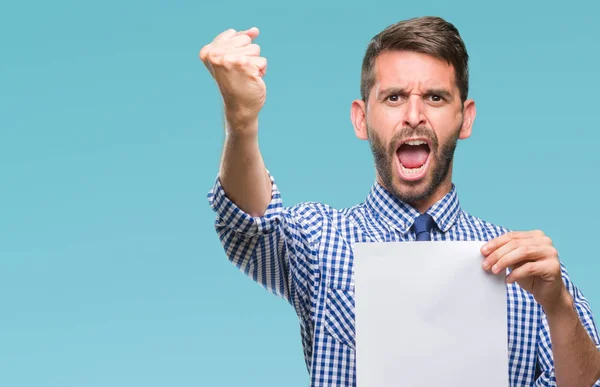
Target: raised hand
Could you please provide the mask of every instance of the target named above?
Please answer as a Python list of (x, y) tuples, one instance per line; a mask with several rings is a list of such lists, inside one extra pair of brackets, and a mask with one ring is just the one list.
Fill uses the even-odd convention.
[(254, 124), (266, 100), (266, 86), (263, 80), (267, 67), (267, 59), (260, 56), (260, 46), (252, 42), (259, 34), (258, 28), (254, 27), (248, 30), (240, 31), (229, 29), (221, 33), (210, 43), (204, 46), (200, 52), (200, 58), (217, 83), (224, 102), (226, 119), (228, 124), (228, 130), (241, 132), (257, 130), (258, 126)]

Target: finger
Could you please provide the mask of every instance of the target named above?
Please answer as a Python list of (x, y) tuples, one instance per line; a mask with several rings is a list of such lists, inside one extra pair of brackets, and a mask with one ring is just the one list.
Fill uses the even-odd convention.
[(264, 78), (265, 74), (266, 76), (267, 70), (268, 65), (266, 60), (265, 58), (264, 66), (261, 70), (261, 74)]
[(236, 35), (228, 39), (221, 42), (220, 45), (221, 46), (226, 49), (232, 48), (243, 47), (248, 45), (252, 43), (252, 39), (247, 35), (243, 34), (239, 35)]
[(206, 44), (200, 51), (199, 56), (201, 60), (201, 61), (205, 62), (206, 61), (208, 57), (208, 53), (209, 53), (212, 47), (212, 44)]
[(518, 231), (508, 232), (500, 236), (489, 241), (481, 247), (481, 253), (485, 256), (487, 256), (495, 250), (501, 246), (507, 243), (512, 240), (517, 239), (531, 238), (532, 237), (541, 236), (545, 235), (539, 230), (533, 231)]
[(545, 261), (540, 261), (528, 262), (513, 270), (511, 272), (506, 278), (506, 283), (513, 283), (517, 281), (536, 276), (540, 277), (544, 280), (549, 281), (560, 277), (560, 264), (556, 261)]
[(249, 57), (250, 63), (253, 65), (257, 72), (253, 74), (255, 75), (263, 77), (266, 73), (267, 67), (267, 59), (263, 57)]
[(260, 32), (258, 28), (257, 27), (253, 27), (247, 30), (238, 32), (238, 34), (244, 34), (248, 35), (251, 39), (255, 39), (259, 34)]
[(539, 245), (522, 245), (500, 258), (492, 267), (492, 272), (496, 274), (519, 263), (527, 261), (536, 261), (548, 258), (553, 257), (555, 249), (551, 246)]
[(257, 57), (231, 54), (227, 54), (223, 56), (220, 65), (230, 70), (241, 69), (249, 74), (253, 76), (262, 76), (266, 70), (266, 58), (262, 57)]
[(212, 49), (212, 45), (208, 44), (202, 48), (199, 54), (200, 59), (203, 63), (211, 75), (214, 75), (212, 67), (210, 63), (209, 56), (210, 53)]
[(236, 35), (237, 33), (237, 31), (233, 29), (228, 29), (222, 32), (214, 38), (213, 43), (219, 43)]
[(261, 49), (259, 45), (255, 44), (251, 44), (249, 45), (244, 47), (238, 48), (234, 50), (235, 54), (239, 55), (252, 56), (260, 56)]
[(204, 63), (208, 65), (208, 62), (218, 62), (220, 57), (223, 57), (224, 55), (245, 56), (260, 56), (261, 49), (259, 45), (255, 44), (251, 44), (247, 46), (236, 48), (231, 48), (215, 47), (211, 44), (210, 44), (202, 48), (200, 52), (200, 58)]
[(492, 266), (496, 264), (499, 259), (514, 250), (521, 246), (535, 244), (539, 244), (538, 240), (534, 238), (522, 238), (518, 239), (512, 239), (505, 243), (506, 244), (501, 245), (488, 256), (483, 260), (482, 265), (485, 270), (489, 270)]

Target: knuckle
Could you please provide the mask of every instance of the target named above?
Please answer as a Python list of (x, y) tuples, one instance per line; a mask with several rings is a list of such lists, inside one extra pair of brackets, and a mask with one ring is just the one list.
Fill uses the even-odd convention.
[(244, 66), (247, 62), (247, 57), (238, 55), (231, 54), (227, 54), (223, 56), (223, 60), (224, 66), (230, 68), (235, 67), (239, 67)]
[(223, 54), (222, 50), (218, 49), (212, 49), (208, 51), (207, 56), (208, 61), (215, 64), (218, 63), (223, 55)]
[(211, 45), (209, 44), (207, 45), (206, 45), (200, 50), (199, 55), (200, 59), (204, 62), (207, 58), (210, 51)]
[(534, 235), (541, 237), (545, 236), (544, 232), (541, 230), (535, 230), (534, 233)]
[(265, 59), (260, 58), (256, 58), (253, 63), (257, 66), (264, 69), (265, 68), (267, 67), (267, 63)]
[(222, 56), (222, 65), (226, 68), (230, 68), (234, 66), (235, 64), (236, 57), (234, 55), (228, 54), (226, 54)]
[(257, 66), (261, 68), (267, 67), (266, 66), (266, 62), (263, 61), (259, 59), (257, 61), (256, 59), (253, 63)]
[(533, 274), (534, 272), (534, 267), (531, 265), (526, 265), (528, 266), (524, 266), (523, 271), (524, 269), (525, 274), (529, 276)]
[(235, 60), (235, 64), (239, 67), (244, 66), (248, 64), (248, 57), (244, 56), (237, 56)]
[(252, 41), (251, 37), (245, 34), (241, 35), (239, 35), (238, 39), (240, 39), (242, 44), (247, 45), (249, 45)]

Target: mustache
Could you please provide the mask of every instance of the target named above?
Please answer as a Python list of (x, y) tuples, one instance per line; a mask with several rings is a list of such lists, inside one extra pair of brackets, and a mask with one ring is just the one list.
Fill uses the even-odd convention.
[(397, 149), (397, 144), (401, 143), (406, 139), (414, 137), (422, 137), (428, 139), (431, 148), (430, 151), (436, 153), (439, 147), (439, 139), (434, 131), (425, 127), (420, 126), (415, 128), (408, 127), (404, 127), (399, 131), (391, 138), (389, 145), (389, 153), (394, 155)]

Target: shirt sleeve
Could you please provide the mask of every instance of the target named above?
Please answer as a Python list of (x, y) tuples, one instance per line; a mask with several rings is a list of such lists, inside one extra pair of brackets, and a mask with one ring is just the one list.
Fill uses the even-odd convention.
[(305, 309), (318, 267), (316, 260), (320, 232), (321, 216), (315, 209), (306, 204), (288, 208), (283, 206), (282, 198), (273, 176), (269, 173), (272, 185), (271, 200), (265, 213), (259, 217), (252, 216), (240, 209), (226, 194), (218, 176), (208, 196), (209, 204), (216, 214), (215, 229), (228, 259), (243, 272), (270, 292), (285, 299), (296, 307)]
[[(549, 325), (545, 315), (542, 311), (542, 319), (538, 335), (537, 356), (542, 372), (541, 376), (535, 381), (535, 386), (557, 386), (555, 376), (554, 364), (552, 354)], [(562, 277), (567, 289), (572, 296), (574, 301), (574, 305), (584, 328), (592, 339), (598, 350), (600, 351), (600, 341), (596, 324), (593, 318), (592, 312), (589, 303), (582, 293), (572, 282), (567, 272), (565, 267), (561, 264)], [(595, 387), (600, 387), (600, 378), (592, 385)]]

